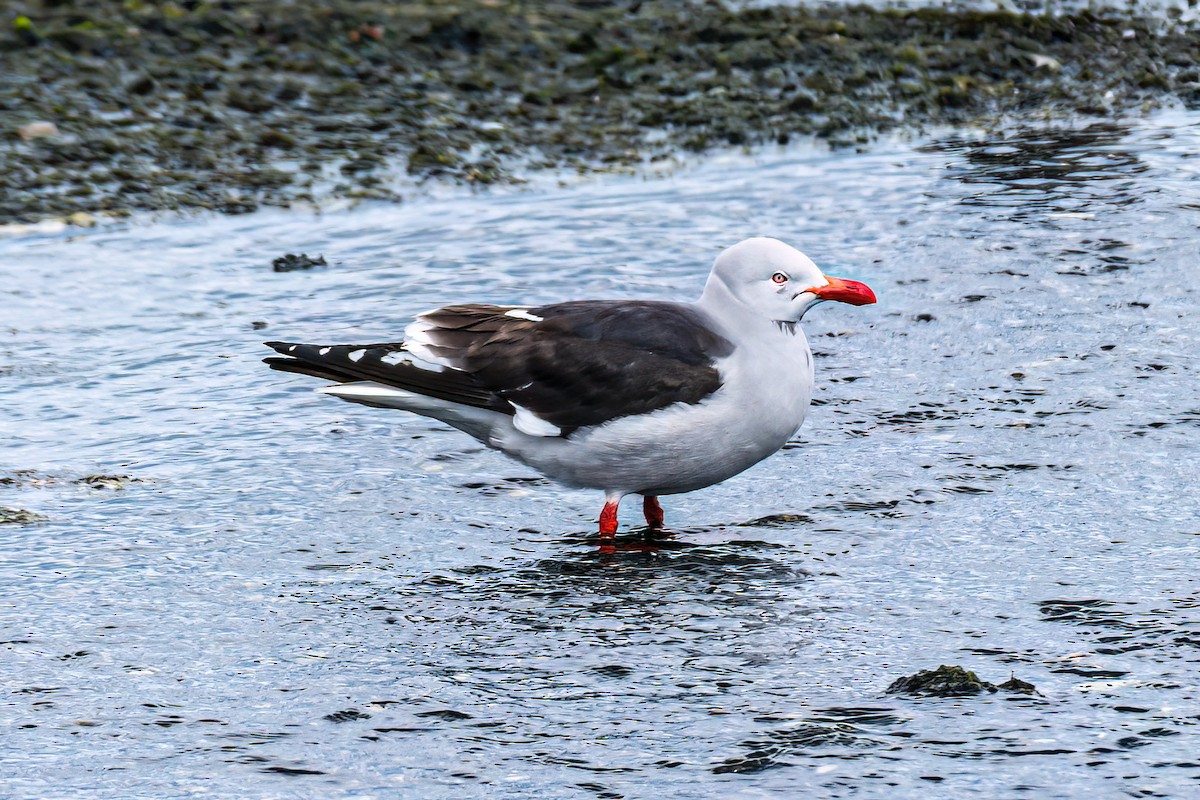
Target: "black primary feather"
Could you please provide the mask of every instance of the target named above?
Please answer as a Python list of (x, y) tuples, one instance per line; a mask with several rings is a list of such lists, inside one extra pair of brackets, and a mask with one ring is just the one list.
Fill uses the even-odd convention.
[[(423, 369), (401, 360), (383, 361), (389, 356), (404, 352), (401, 344), (335, 345), (298, 344), (283, 342), (264, 343), (287, 358), (268, 358), (263, 361), (276, 370), (309, 375), (337, 382), (371, 381), (401, 388), (435, 398), (511, 414), (515, 412), (510, 405), (467, 374), (449, 369), (439, 372)], [(361, 351), (358, 360), (350, 358), (350, 354)]]
[[(403, 350), (403, 344), (348, 346), (295, 345), (278, 342), (267, 343), (286, 358), (265, 359), (273, 368), (342, 382), (369, 380), (442, 399), (512, 414), (516, 403), (568, 434), (577, 428), (598, 425), (620, 417), (648, 413), (678, 403), (699, 403), (722, 385), (714, 360), (732, 352), (732, 347), (701, 312), (680, 304), (646, 301), (576, 301), (530, 308), (510, 317), (511, 308), (480, 304), (451, 306), (422, 314), (418, 319), (429, 326), (422, 334), (421, 348), (450, 367), (440, 372), (420, 368), (394, 355)], [(348, 354), (361, 350), (357, 362)]]

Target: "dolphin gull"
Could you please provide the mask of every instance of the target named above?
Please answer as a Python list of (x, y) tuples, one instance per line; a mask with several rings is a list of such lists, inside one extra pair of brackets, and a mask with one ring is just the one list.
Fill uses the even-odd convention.
[(752, 238), (730, 247), (717, 257), (699, 301), (692, 303), (634, 300), (571, 301), (538, 306), (454, 305), (423, 312), (406, 328), (403, 343), (326, 345), (267, 342), (281, 356), (264, 359), (273, 368), (335, 382), (317, 391), (363, 405), (411, 411), (447, 423), (563, 484), (606, 492), (598, 526), (603, 539), (616, 535), (618, 502), (628, 494), (642, 495), (645, 520), (654, 529), (664, 524), (658, 496), (693, 491), (729, 479), (777, 451), (800, 429), (810, 402), (814, 379), (812, 353), (798, 324), (810, 307), (825, 300), (860, 305), (875, 303), (875, 294), (864, 283), (827, 276), (804, 254), (775, 238)]

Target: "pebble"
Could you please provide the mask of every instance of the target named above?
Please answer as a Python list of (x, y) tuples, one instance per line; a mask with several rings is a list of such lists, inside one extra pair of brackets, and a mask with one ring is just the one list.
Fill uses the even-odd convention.
[(17, 133), (22, 139), (26, 141), (43, 138), (57, 137), (60, 133), (56, 124), (48, 121), (35, 121), (17, 128)]

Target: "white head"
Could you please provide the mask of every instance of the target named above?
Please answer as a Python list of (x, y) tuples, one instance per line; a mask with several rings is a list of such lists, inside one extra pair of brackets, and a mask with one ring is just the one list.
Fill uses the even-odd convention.
[(796, 322), (802, 319), (807, 310), (819, 302), (833, 300), (859, 305), (874, 303), (876, 299), (871, 289), (862, 283), (827, 276), (803, 253), (776, 239), (762, 237), (745, 240), (727, 249), (717, 257), (700, 302), (714, 308), (728, 304), (730, 298), (756, 316), (779, 322)]

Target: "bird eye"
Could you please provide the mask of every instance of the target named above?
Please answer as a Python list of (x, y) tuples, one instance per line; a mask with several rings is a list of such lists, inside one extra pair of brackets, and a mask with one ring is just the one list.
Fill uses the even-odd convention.
[(772, 275), (772, 281), (777, 284), (782, 284), (786, 283), (790, 279), (787, 275), (781, 272), (777, 272)]

